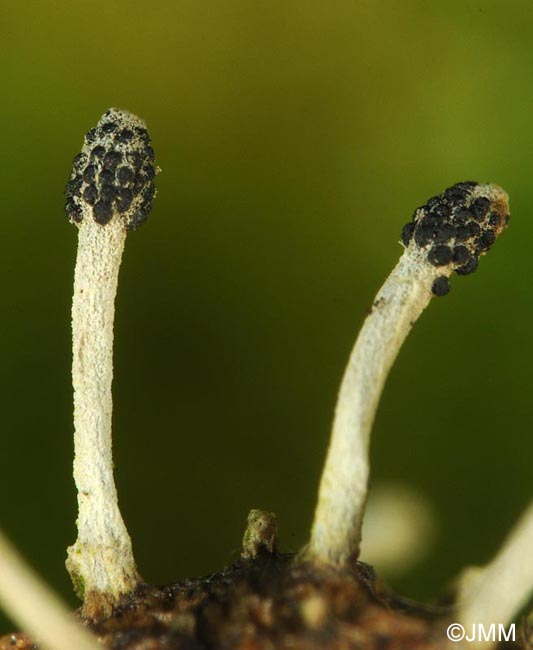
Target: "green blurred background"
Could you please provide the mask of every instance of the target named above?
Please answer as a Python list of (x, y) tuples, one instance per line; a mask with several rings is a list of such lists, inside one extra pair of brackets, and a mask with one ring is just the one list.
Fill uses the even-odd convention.
[[(454, 182), (469, 179), (499, 182), (511, 195), (512, 225), (473, 277), (454, 279), (451, 295), (432, 304), (415, 328), (391, 374), (377, 418), (372, 443), (373, 483), (400, 480), (429, 498), (440, 526), (434, 550), (414, 572), (392, 582), (395, 588), (415, 598), (432, 598), (464, 564), (486, 562), (532, 495), (532, 351), (530, 343), (533, 312), (531, 249), (533, 238), (533, 3), (408, 0), (404, 2), (263, 0), (56, 2), (0, 3), (0, 119), (2, 162), (2, 350), (1, 527), (53, 587), (75, 605), (64, 563), (66, 546), (75, 540), (76, 496), (71, 475), (72, 449), (69, 312), (77, 233), (63, 215), (63, 188), (84, 134), (110, 105), (128, 109), (147, 120), (160, 168), (157, 200), (148, 224), (128, 237), (117, 306), (114, 400), (114, 448), (120, 501), (143, 577), (155, 584), (208, 573), (236, 558), (248, 508), (259, 507), (277, 512), (284, 550), (297, 550), (308, 535), (339, 380), (365, 310), (401, 252), (398, 233), (416, 206)], [(2, 618), (0, 631), (13, 625)]]

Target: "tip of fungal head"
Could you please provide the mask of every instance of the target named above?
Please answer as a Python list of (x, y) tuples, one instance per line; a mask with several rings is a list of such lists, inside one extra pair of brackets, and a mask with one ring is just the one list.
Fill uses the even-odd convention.
[(106, 124), (115, 124), (123, 126), (136, 127), (146, 129), (146, 124), (143, 119), (132, 113), (126, 110), (112, 107), (103, 114), (98, 123), (97, 127)]
[(443, 296), (450, 290), (448, 276), (453, 272), (459, 275), (468, 275), (477, 269), (479, 258), (488, 252), (509, 221), (509, 202), (507, 193), (497, 185), (465, 181), (451, 186), (439, 195), (431, 198), (422, 206), (416, 209), (412, 219), (402, 230), (402, 242), (406, 248), (411, 247), (423, 253), (428, 263), (437, 268), (442, 269), (442, 274), (434, 281), (432, 289), (434, 295)]
[(116, 216), (121, 219), (127, 230), (135, 229), (145, 222), (151, 210), (155, 191), (154, 179), (157, 171), (154, 162), (154, 154), (146, 125), (141, 118), (125, 110), (110, 108), (102, 116), (95, 127), (89, 130), (85, 136), (81, 153), (74, 158), (71, 174), (66, 187), (66, 213), (71, 222), (80, 225), (87, 219), (92, 219), (103, 227)]

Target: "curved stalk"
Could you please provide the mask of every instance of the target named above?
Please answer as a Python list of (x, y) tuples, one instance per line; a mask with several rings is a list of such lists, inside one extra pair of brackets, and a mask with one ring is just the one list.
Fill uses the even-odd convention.
[(508, 221), (508, 196), (497, 186), (466, 182), (455, 185), (416, 210), (412, 221), (403, 228), (402, 236), (405, 252), (377, 295), (358, 337), (343, 378), (338, 398), (328, 453), (321, 481), (310, 541), (303, 557), (341, 567), (358, 556), (369, 475), (368, 455), (370, 434), (379, 400), (390, 369), (412, 326), (435, 294), (441, 296), (449, 291), (449, 276), (454, 272), (464, 276), (476, 270), (479, 256), (487, 252)]

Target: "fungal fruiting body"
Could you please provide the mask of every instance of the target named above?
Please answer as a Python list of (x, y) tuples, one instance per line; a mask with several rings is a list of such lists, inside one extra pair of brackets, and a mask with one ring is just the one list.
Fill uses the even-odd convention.
[[(7, 613), (33, 636), (45, 650), (97, 650), (101, 647), (95, 638), (72, 618), (71, 613), (55, 594), (30, 568), (0, 531), (0, 603)], [(9, 644), (10, 648), (20, 648), (17, 640), (12, 635)]]
[(69, 220), (78, 226), (79, 231), (72, 311), (73, 351), (72, 377), (74, 392), (74, 476), (78, 494), (78, 539), (68, 550), (67, 566), (78, 594), (84, 598), (84, 612), (102, 611), (116, 603), (121, 596), (135, 588), (139, 579), (133, 556), (131, 542), (119, 509), (113, 475), (111, 429), (112, 412), (113, 336), (114, 306), (120, 264), (127, 231), (135, 229), (145, 221), (151, 209), (155, 191), (154, 154), (145, 124), (141, 119), (125, 111), (110, 108), (86, 135), (82, 151), (74, 160), (72, 173), (66, 189), (66, 210)]
[(72, 172), (66, 188), (66, 212), (70, 221), (79, 225), (88, 221), (107, 226), (112, 220), (119, 222), (124, 230), (133, 230), (145, 222), (151, 210), (155, 191), (155, 176), (154, 155), (146, 125), (140, 118), (128, 112), (112, 108), (105, 113), (97, 125), (86, 134), (82, 151), (74, 158)]
[(407, 248), (412, 241), (423, 251), (428, 262), (437, 269), (442, 268), (444, 272), (436, 277), (431, 286), (432, 293), (437, 296), (445, 295), (450, 290), (449, 277), (452, 272), (461, 275), (469, 275), (477, 270), (479, 258), (489, 250), (508, 222), (509, 216), (507, 194), (495, 185), (482, 185), (469, 181), (455, 184), (440, 195), (429, 199), (425, 205), (415, 210), (412, 220), (402, 228), (402, 244)]
[(398, 263), (376, 296), (371, 312), (365, 320), (351, 355), (340, 387), (328, 453), (320, 484), (318, 500), (310, 541), (302, 557), (337, 566), (343, 566), (358, 556), (369, 473), (368, 449), (370, 433), (379, 399), (389, 371), (411, 327), (433, 297), (445, 295), (449, 290), (450, 274), (466, 275), (475, 271), (480, 257), (487, 252), (506, 225), (509, 217), (508, 197), (502, 189), (494, 185), (463, 182), (450, 187), (415, 211), (412, 221), (403, 227), (402, 240), (405, 250)]
[(248, 513), (247, 525), (242, 542), (242, 547), (241, 558), (246, 560), (251, 559), (255, 559), (264, 554), (271, 555), (276, 554), (278, 543), (278, 527), (276, 514), (258, 509), (253, 509)]
[(533, 595), (533, 501), (531, 501), (515, 527), (510, 533), (499, 551), (489, 564), (482, 568), (466, 570), (460, 581), (458, 592), (458, 619), (466, 629), (473, 629), (473, 625), (482, 625), (488, 630), (492, 624), (506, 626)]

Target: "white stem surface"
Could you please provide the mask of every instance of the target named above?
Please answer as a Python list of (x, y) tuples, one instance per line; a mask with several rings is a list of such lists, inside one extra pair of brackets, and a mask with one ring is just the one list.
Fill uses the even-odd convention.
[(39, 645), (49, 650), (97, 650), (101, 647), (91, 634), (75, 621), (64, 605), (30, 568), (0, 531), (0, 603), (7, 614), (19, 625), (32, 635)]
[(432, 283), (439, 275), (449, 275), (449, 269), (432, 267), (425, 259), (425, 253), (411, 243), (375, 298), (371, 313), (367, 316), (356, 342), (343, 378), (338, 398), (329, 449), (321, 481), (310, 542), (304, 555), (312, 559), (341, 567), (358, 556), (361, 535), (361, 529), (367, 493), (369, 470), (369, 438), (378, 402), (390, 369), (412, 326), (432, 298)]
[[(468, 571), (461, 580), (458, 597), (458, 619), (468, 632), (474, 624), (477, 630), (479, 625), (483, 625), (485, 630), (489, 629), (491, 624), (507, 626), (533, 594), (533, 500), (506, 540), (494, 559), (484, 568)], [(486, 643), (482, 647), (486, 648), (494, 644)]]
[(106, 595), (112, 602), (135, 587), (139, 580), (133, 556), (131, 541), (119, 510), (113, 475), (112, 448), (112, 416), (113, 334), (114, 306), (119, 270), (126, 234), (122, 219), (115, 217), (106, 226), (99, 225), (92, 218), (85, 218), (79, 230), (78, 254), (75, 273), (72, 315), (73, 339), (73, 368), (75, 444), (74, 477), (78, 492), (78, 539), (68, 550), (67, 566), (75, 584), (79, 584), (79, 591), (85, 594), (97, 592)]

